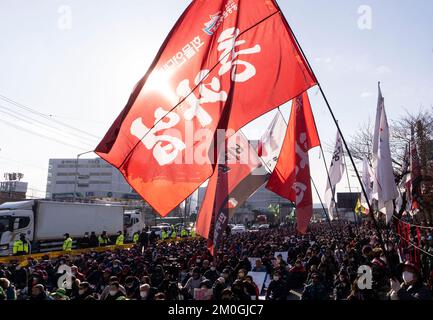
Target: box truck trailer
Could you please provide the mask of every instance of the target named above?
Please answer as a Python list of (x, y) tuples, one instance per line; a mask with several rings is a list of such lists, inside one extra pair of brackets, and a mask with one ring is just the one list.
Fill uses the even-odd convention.
[(99, 235), (105, 230), (108, 236), (114, 237), (118, 231), (123, 231), (127, 240), (132, 240), (133, 234), (145, 227), (144, 216), (140, 210), (125, 210), (122, 205), (57, 202), (45, 200), (32, 200), (28, 201), (11, 202), (0, 205), (0, 256), (12, 255), (13, 244), (23, 233), (30, 244), (32, 253), (61, 250), (64, 234), (68, 232), (74, 241), (75, 248), (79, 240), (84, 237), (84, 234), (94, 232)]

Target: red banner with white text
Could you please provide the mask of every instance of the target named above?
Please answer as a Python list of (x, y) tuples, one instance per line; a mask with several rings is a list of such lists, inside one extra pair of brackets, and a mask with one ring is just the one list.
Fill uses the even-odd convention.
[(316, 80), (299, 50), (284, 18), (274, 0), (221, 0), (207, 1), (195, 0), (188, 7), (169, 34), (149, 70), (136, 86), (126, 106), (95, 150), (98, 155), (120, 170), (128, 182), (160, 215), (165, 216), (193, 192), (212, 175), (216, 164), (214, 145), (222, 145), (214, 143), (217, 128), (227, 130), (226, 138), (254, 119), (290, 100), (316, 84)]

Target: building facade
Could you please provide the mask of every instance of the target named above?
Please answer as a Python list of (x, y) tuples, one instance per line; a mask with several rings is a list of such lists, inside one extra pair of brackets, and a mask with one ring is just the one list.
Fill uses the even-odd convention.
[(2, 204), (6, 202), (9, 202), (25, 200), (27, 191), (28, 184), (27, 182), (19, 181), (13, 181), (7, 180), (9, 181), (4, 181), (0, 182), (0, 204)]
[(102, 159), (97, 158), (95, 159), (79, 159), (77, 164), (77, 159), (50, 159), (48, 173), (46, 193), (47, 199), (60, 200), (65, 200), (74, 198), (74, 191), (77, 198), (107, 198), (127, 200), (139, 199), (139, 197), (127, 183), (121, 173), (111, 165)]

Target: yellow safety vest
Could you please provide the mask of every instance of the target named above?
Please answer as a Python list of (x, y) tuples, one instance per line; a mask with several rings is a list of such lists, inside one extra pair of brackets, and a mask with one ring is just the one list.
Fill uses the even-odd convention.
[(177, 236), (177, 234), (174, 230), (171, 235), (171, 238), (176, 238)]
[(196, 237), (196, 233), (195, 230), (191, 230), (191, 237), (194, 238)]
[(161, 236), (162, 240), (165, 240), (168, 236), (168, 235), (166, 231), (162, 231)]
[(14, 255), (19, 253), (22, 254), (23, 252), (27, 254), (29, 253), (29, 247), (27, 242), (24, 242), (20, 240), (16, 240), (13, 245), (13, 253)]
[(116, 240), (116, 245), (123, 245), (124, 243), (124, 235), (122, 234), (118, 236)]
[(73, 242), (72, 238), (68, 238), (64, 241), (63, 246), (63, 251), (70, 251), (72, 250), (72, 246)]
[(139, 235), (137, 234), (138, 233), (134, 234), (133, 238), (133, 242), (136, 243), (137, 243), (139, 239)]
[(99, 236), (98, 239), (99, 245), (107, 245), (108, 243), (108, 239), (106, 238), (101, 237), (103, 236)]
[(182, 229), (181, 231), (181, 235), (182, 237), (186, 237), (188, 234), (186, 229)]

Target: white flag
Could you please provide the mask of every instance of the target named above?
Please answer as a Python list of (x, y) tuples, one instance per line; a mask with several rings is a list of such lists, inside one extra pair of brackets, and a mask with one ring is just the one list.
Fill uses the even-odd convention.
[(366, 157), (364, 157), (363, 162), (362, 182), (365, 190), (367, 194), (367, 199), (362, 191), (361, 196), (361, 206), (366, 209), (368, 210), (369, 208), (368, 203), (371, 203), (372, 183), (373, 180), (372, 177), (373, 176), (372, 169)]
[(334, 151), (329, 171), (329, 179), (327, 179), (327, 185), (325, 193), (325, 203), (327, 204), (329, 219), (334, 220), (336, 216), (335, 207), (335, 190), (336, 186), (341, 180), (343, 176), (344, 170), (344, 165), (343, 156), (344, 158), (343, 150), (343, 146), (341, 137), (337, 132), (337, 137)]
[(375, 139), (373, 143), (377, 143), (377, 148), (374, 144), (373, 149), (374, 152), (373, 157), (374, 160), (373, 165), (374, 174), (373, 193), (373, 198), (378, 201), (378, 207), (379, 211), (385, 214), (387, 224), (391, 221), (394, 210), (393, 200), (398, 197), (398, 192), (393, 171), (389, 140), (389, 129), (384, 104), (384, 100), (381, 93), (380, 86), (379, 87), (379, 102), (380, 104), (378, 112), (380, 112), (380, 116), (376, 118), (378, 122), (375, 127), (377, 130), (374, 135)]
[(287, 128), (287, 125), (281, 113), (277, 111), (277, 113), (270, 125), (262, 137), (259, 142), (258, 149), (258, 153), (261, 158), (266, 165), (267, 171), (272, 172), (274, 169), (277, 163), (285, 137)]

